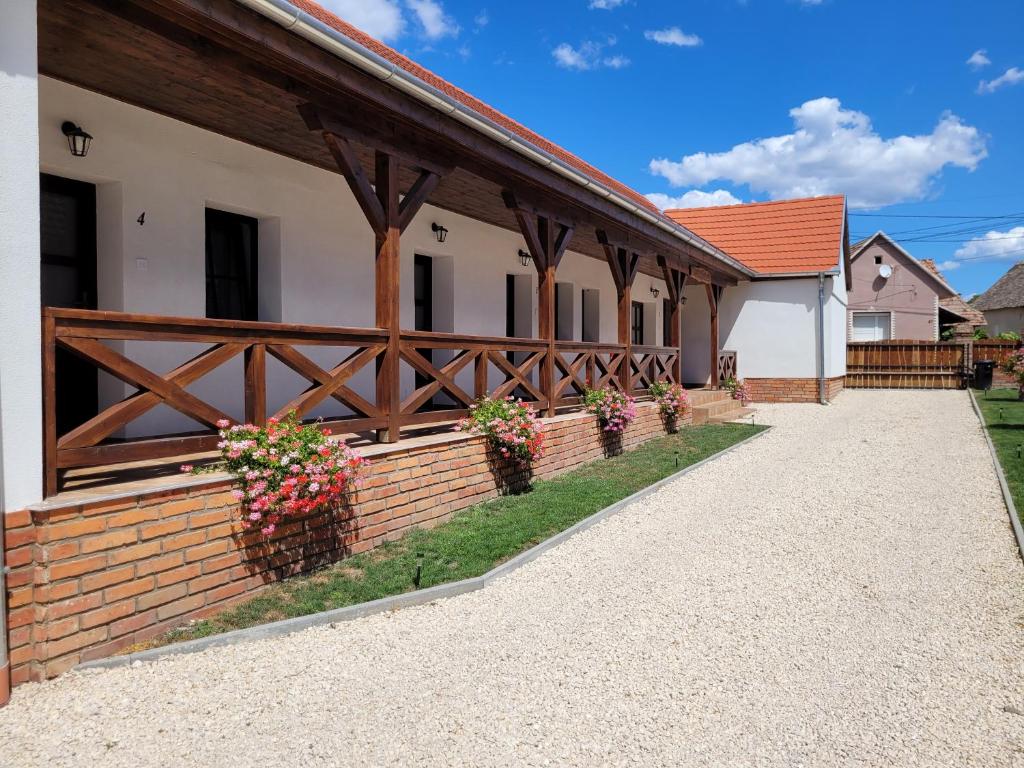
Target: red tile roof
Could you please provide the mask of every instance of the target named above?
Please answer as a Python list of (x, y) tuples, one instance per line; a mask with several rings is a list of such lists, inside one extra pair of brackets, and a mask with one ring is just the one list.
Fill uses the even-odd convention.
[(728, 206), (666, 210), (666, 215), (757, 272), (763, 274), (816, 273), (838, 268), (844, 234), (845, 218), (845, 197), (840, 195), (831, 196)]
[(591, 179), (628, 198), (640, 206), (658, 215), (659, 209), (644, 196), (495, 109), (345, 21), (311, 0), (289, 0), (295, 6), (384, 59), (514, 134), (559, 159)]

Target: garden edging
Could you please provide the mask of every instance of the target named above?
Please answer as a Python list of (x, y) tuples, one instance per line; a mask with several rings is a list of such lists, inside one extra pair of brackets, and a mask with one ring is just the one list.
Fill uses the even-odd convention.
[(968, 387), (968, 392), (974, 410), (979, 420), (999, 482), (1002, 494), (1010, 519), (1011, 525), (1021, 558), (1024, 560), (1024, 529), (1021, 524), (1019, 515), (1008, 487), (997, 453), (989, 435), (986, 423), (972, 390)]
[(659, 490), (666, 485), (770, 432), (772, 428), (768, 426), (762, 430), (619, 501), (603, 509), (479, 576), (368, 602), (238, 630), (129, 654), (90, 661), (77, 665), (74, 670), (106, 669), (156, 661), (167, 656), (194, 653), (211, 648), (283, 636), (317, 626), (356, 619), (380, 613), (416, 606), (482, 589), (492, 582), (518, 569), (577, 534), (618, 513), (634, 503)]

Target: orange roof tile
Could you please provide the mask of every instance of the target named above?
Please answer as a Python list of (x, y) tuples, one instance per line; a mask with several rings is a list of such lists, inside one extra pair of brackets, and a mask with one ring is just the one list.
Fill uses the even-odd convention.
[(666, 210), (666, 215), (757, 272), (763, 274), (817, 273), (838, 268), (845, 228), (845, 197), (841, 195), (727, 206)]
[(606, 186), (652, 212), (660, 215), (659, 209), (644, 196), (495, 109), (345, 21), (311, 0), (289, 0), (292, 4), (369, 50), (481, 115), (559, 159), (593, 180)]

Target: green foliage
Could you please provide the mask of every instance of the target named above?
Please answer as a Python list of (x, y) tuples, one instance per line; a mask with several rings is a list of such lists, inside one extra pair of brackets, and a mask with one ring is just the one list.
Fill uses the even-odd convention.
[(987, 331), (984, 327), (979, 327), (974, 330), (973, 338), (976, 340), (984, 340), (989, 338), (989, 335)]
[(596, 461), (549, 480), (536, 481), (528, 494), (502, 497), (471, 507), (431, 530), (412, 530), (399, 540), (346, 559), (312, 575), (294, 578), (270, 587), (256, 597), (209, 618), (183, 626), (150, 643), (149, 647), (201, 637), (286, 618), (314, 613), (411, 591), (417, 552), (425, 556), (421, 588), (477, 576), (615, 502), (765, 429), (760, 426), (721, 424), (685, 428), (678, 433), (650, 441), (617, 457)]
[(1024, 401), (1019, 400), (1018, 389), (992, 389), (984, 394), (975, 391), (976, 397), (1005, 476), (1012, 497), (1019, 513), (1024, 517)]
[(1011, 331), (1005, 331), (1001, 333), (995, 338), (1001, 340), (1018, 342), (1021, 341), (1021, 337), (1018, 333)]

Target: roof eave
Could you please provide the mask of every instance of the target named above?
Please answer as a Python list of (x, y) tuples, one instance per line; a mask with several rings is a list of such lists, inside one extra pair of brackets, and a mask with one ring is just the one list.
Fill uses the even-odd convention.
[(286, 29), (430, 106), (458, 120), (494, 141), (505, 145), (543, 167), (547, 167), (582, 187), (588, 189), (723, 263), (749, 279), (757, 273), (681, 225), (643, 208), (635, 202), (580, 172), (545, 150), (519, 137), (434, 87), (363, 46), (332, 27), (284, 0), (234, 0)]

